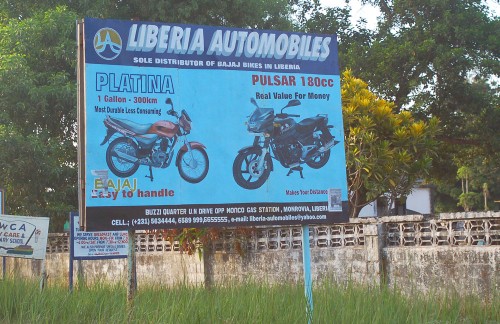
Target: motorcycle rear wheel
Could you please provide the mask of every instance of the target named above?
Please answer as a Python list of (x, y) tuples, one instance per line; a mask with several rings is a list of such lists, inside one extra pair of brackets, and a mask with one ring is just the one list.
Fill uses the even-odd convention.
[(270, 167), (272, 162), (269, 154), (265, 156), (264, 171), (257, 170), (259, 158), (261, 151), (259, 148), (251, 148), (241, 152), (237, 155), (233, 164), (233, 177), (238, 185), (246, 189), (252, 190), (260, 188), (265, 183), (269, 176), (271, 171)]
[(179, 159), (178, 170), (181, 177), (186, 181), (190, 183), (198, 183), (202, 181), (206, 176), (208, 172), (209, 168), (209, 159), (207, 153), (201, 148), (192, 148), (191, 152), (187, 151), (183, 151), (179, 153)]
[[(305, 163), (310, 167), (314, 169), (318, 169), (324, 167), (322, 166), (326, 165), (329, 160), (330, 156), (330, 150), (327, 151), (322, 153), (310, 160)], [(322, 134), (320, 138), (315, 140), (315, 144), (319, 147), (321, 147), (327, 143), (326, 139), (325, 141), (325, 136)]]
[(118, 151), (124, 153), (133, 157), (137, 158), (138, 152), (138, 147), (136, 143), (132, 140), (128, 138), (124, 137), (119, 137), (111, 142), (106, 151), (106, 161), (108, 166), (112, 173), (119, 177), (128, 177), (132, 175), (136, 172), (140, 165), (136, 163), (128, 161), (118, 156), (116, 152)]

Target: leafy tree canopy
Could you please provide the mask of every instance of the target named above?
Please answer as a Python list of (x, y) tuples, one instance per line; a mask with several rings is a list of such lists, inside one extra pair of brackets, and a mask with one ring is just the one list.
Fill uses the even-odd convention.
[[(492, 16), (482, 0), (430, 0), (414, 1), (368, 0), (364, 1), (376, 5), (382, 13), (377, 29), (368, 42), (359, 43), (352, 47), (348, 56), (348, 66), (358, 75), (369, 83), (374, 92), (386, 99), (395, 102), (397, 110), (407, 109), (413, 112), (415, 117), (422, 120), (438, 117), (441, 122), (442, 131), (438, 157), (434, 162), (431, 172), (433, 182), (437, 183), (440, 191), (438, 198), (443, 200), (436, 204), (448, 210), (452, 206), (444, 201), (456, 196), (452, 191), (460, 185), (455, 176), (459, 167), (474, 161), (482, 164), (500, 150), (500, 138), (498, 131), (500, 109), (498, 102), (498, 83), (500, 67), (500, 21), (498, 16)], [(500, 192), (492, 187), (492, 196), (500, 199)], [(499, 172), (489, 182), (498, 183)]]
[(0, 27), (0, 136), (0, 168), (2, 176), (0, 185), (7, 189), (7, 211), (12, 214), (41, 215), (52, 216), (77, 208), (76, 128), (75, 46), (74, 41), (76, 15), (62, 7), (40, 12), (23, 19), (17, 17), (4, 20)]
[(396, 198), (407, 196), (418, 179), (425, 176), (431, 168), (432, 157), (436, 154), (434, 150), (436, 143), (435, 137), (438, 131), (438, 122), (437, 118), (431, 118), (429, 122), (417, 121), (409, 111), (394, 112), (394, 104), (379, 98), (369, 90), (367, 84), (359, 78), (355, 78), (350, 71), (346, 70), (342, 76), (342, 106), (344, 118), (345, 138), (350, 212), (352, 217), (357, 217), (362, 207), (385, 194), (390, 194), (389, 207)]
[[(359, 208), (382, 192), (390, 192), (395, 196), (404, 194), (412, 180), (429, 172), (439, 189), (438, 210), (455, 210), (461, 191), (461, 181), (455, 177), (460, 166), (467, 166), (470, 171), (470, 191), (481, 193), (486, 182), (491, 199), (500, 199), (499, 136), (500, 113), (497, 84), (499, 68), (500, 36), (499, 19), (491, 15), (481, 0), (423, 0), (418, 2), (407, 0), (365, 0), (380, 8), (383, 14), (375, 31), (368, 30), (363, 24), (352, 26), (349, 7), (325, 8), (316, 0), (301, 0), (266, 2), (262, 0), (208, 1), (183, 2), (174, 0), (104, 0), (100, 1), (48, 0), (3, 0), (0, 5), (0, 186), (7, 189), (7, 212), (14, 214), (48, 215), (59, 219), (50, 223), (61, 226), (69, 210), (77, 209), (75, 20), (86, 17), (129, 19), (300, 31), (338, 34), (341, 68), (349, 68), (354, 72), (343, 75), (348, 87), (343, 92), (352, 206)], [(439, 135), (440, 145), (431, 150), (437, 126), (434, 117), (439, 118), (442, 131)], [(352, 73), (371, 84), (369, 91), (363, 81), (353, 78)], [(429, 170), (431, 156), (434, 163)]]

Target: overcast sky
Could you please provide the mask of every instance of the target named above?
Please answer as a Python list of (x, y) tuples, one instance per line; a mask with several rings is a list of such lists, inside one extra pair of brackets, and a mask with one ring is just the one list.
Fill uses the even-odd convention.
[[(377, 8), (370, 5), (361, 5), (361, 0), (351, 0), (350, 5), (352, 10), (351, 15), (352, 13), (352, 21), (354, 24), (361, 18), (366, 18), (368, 27), (373, 29), (376, 27), (377, 19), (381, 12)], [(344, 7), (346, 4), (345, 0), (321, 0), (322, 5), (326, 7)]]
[[(361, 18), (365, 18), (367, 21), (367, 26), (372, 29), (376, 28), (377, 19), (381, 12), (377, 8), (370, 5), (361, 5), (361, 0), (350, 0), (350, 5), (352, 9), (352, 19), (354, 24)], [(484, 0), (489, 7), (494, 15), (500, 15), (500, 0)], [(320, 0), (324, 7), (344, 7), (346, 3), (345, 4), (345, 0)]]

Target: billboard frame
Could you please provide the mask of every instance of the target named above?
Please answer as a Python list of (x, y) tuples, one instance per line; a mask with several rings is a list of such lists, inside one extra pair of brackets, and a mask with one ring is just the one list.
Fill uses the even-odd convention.
[[(325, 201), (302, 200), (303, 202), (293, 200), (287, 201), (279, 201), (279, 199), (268, 201), (239, 202), (236, 200), (232, 202), (208, 203), (166, 203), (160, 204), (150, 203), (135, 205), (89, 205), (89, 201), (94, 202), (89, 196), (95, 189), (96, 183), (94, 180), (94, 188), (89, 181), (88, 170), (96, 171), (94, 166), (89, 168), (87, 153), (89, 146), (87, 135), (89, 126), (95, 125), (95, 121), (89, 122), (87, 118), (94, 112), (87, 112), (87, 104), (92, 106), (87, 97), (89, 92), (87, 87), (92, 88), (93, 82), (97, 82), (91, 73), (87, 76), (87, 65), (107, 64), (111, 66), (126, 66), (132, 69), (139, 69), (143, 71), (156, 65), (148, 65), (157, 61), (145, 57), (148, 53), (138, 53), (134, 60), (138, 58), (138, 64), (133, 65), (104, 61), (98, 64), (100, 54), (92, 52), (90, 41), (94, 31), (86, 30), (85, 23), (89, 21), (87, 18), (77, 23), (78, 61), (78, 132), (79, 190), (79, 197), (80, 225), (87, 230), (91, 231), (135, 229), (135, 230), (192, 227), (223, 227), (246, 226), (273, 225), (329, 224), (347, 220), (347, 186), (341, 182), (326, 190), (319, 190), (330, 193), (330, 189), (339, 190), (342, 196), (340, 204), (335, 210), (328, 207), (333, 199), (325, 194)], [(157, 26), (164, 27), (164, 23), (134, 22), (126, 22), (111, 20), (105, 20), (91, 19), (91, 23), (109, 23), (113, 28), (104, 27), (97, 31), (93, 45), (95, 50), (97, 33), (104, 29), (109, 29), (119, 34), (114, 29), (126, 24), (133, 24), (138, 34), (143, 26)], [(246, 31), (252, 33), (259, 33), (264, 34), (274, 32), (281, 35), (290, 35), (301, 34), (301, 37), (316, 37), (320, 39), (326, 39), (325, 35), (318, 36), (314, 34), (305, 34), (289, 32), (265, 31), (221, 27), (220, 30), (235, 32)], [(303, 86), (308, 86), (307, 81), (318, 79), (318, 86), (326, 86), (331, 80), (333, 85), (333, 79), (329, 79), (330, 74), (323, 72), (325, 77), (305, 78), (311, 74), (306, 71), (302, 73), (302, 80)], [(196, 28), (204, 30), (214, 29), (217, 27), (191, 25), (173, 24), (185, 28)], [(266, 76), (261, 80), (253, 74), (252, 79), (254, 83), (277, 82)], [(336, 109), (341, 110), (340, 103), (340, 87), (337, 83), (339, 100), (335, 102)], [(334, 173), (343, 173), (345, 182), (345, 163)], [(197, 215), (198, 210), (210, 210), (209, 214), (203, 216)], [(173, 217), (169, 216), (177, 211), (188, 215), (184, 217), (177, 216)], [(293, 71), (280, 71), (284, 75), (293, 76)], [(336, 38), (333, 47), (335, 51), (335, 62), (338, 63), (336, 48)], [(337, 123), (343, 137), (343, 123)], [(140, 47), (140, 38), (136, 38), (134, 45)], [(290, 190), (289, 196), (293, 196), (299, 190)], [(232, 213), (231, 210), (245, 210), (239, 214)], [(222, 210), (224, 215), (220, 215), (212, 210)], [(99, 72), (102, 77), (109, 77), (111, 73), (107, 74)], [(258, 204), (259, 208), (255, 211), (250, 206)], [(342, 156), (345, 162), (345, 154), (342, 145), (338, 145), (342, 147)], [(304, 66), (315, 65), (308, 61)], [(177, 71), (184, 71), (183, 68), (176, 67)], [(283, 80), (293, 80), (283, 76)], [(275, 77), (280, 75), (273, 70)], [(338, 72), (338, 66), (332, 69)], [(189, 66), (190, 71), (197, 70)], [(257, 73), (253, 69), (245, 70)], [(105, 194), (109, 194), (106, 187)], [(317, 69), (316, 65), (311, 71)], [(302, 170), (299, 174), (302, 178)], [(125, 54), (131, 56), (130, 52)], [(125, 41), (122, 45), (125, 48)], [(123, 33), (122, 38), (126, 38)]]

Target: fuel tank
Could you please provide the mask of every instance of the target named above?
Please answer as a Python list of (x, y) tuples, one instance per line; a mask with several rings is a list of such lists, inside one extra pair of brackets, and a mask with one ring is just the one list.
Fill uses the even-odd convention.
[(165, 137), (171, 138), (175, 136), (179, 129), (179, 125), (174, 123), (170, 121), (161, 120), (152, 124), (149, 130), (148, 131), (149, 134), (155, 134), (160, 136)]

